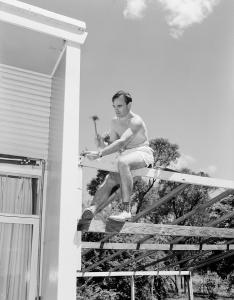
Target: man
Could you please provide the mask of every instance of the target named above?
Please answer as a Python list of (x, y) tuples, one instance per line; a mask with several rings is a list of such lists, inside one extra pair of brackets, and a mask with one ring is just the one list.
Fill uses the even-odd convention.
[(113, 107), (116, 115), (111, 121), (110, 140), (110, 145), (106, 144), (100, 136), (98, 136), (97, 143), (100, 150), (98, 151), (89, 151), (85, 154), (87, 158), (93, 160), (113, 153), (117, 153), (117, 164), (119, 173), (112, 173), (108, 174), (105, 180), (96, 193), (90, 207), (86, 208), (81, 218), (92, 219), (100, 202), (104, 203), (108, 198), (114, 186), (120, 183), (123, 207), (123, 211), (119, 214), (110, 216), (109, 219), (120, 221), (125, 221), (131, 219), (130, 197), (133, 189), (133, 178), (131, 172), (131, 170), (147, 167), (153, 164), (153, 151), (149, 146), (147, 130), (146, 126), (141, 117), (131, 111), (132, 99), (130, 94), (123, 91), (118, 91), (112, 98)]

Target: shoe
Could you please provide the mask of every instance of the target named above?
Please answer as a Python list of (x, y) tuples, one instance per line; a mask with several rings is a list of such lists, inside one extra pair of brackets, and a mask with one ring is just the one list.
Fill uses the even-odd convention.
[(131, 212), (124, 211), (116, 215), (112, 215), (108, 217), (110, 218), (108, 219), (121, 222), (124, 222), (128, 220), (131, 220)]
[(84, 219), (89, 220), (93, 219), (96, 211), (96, 207), (97, 206), (93, 205), (89, 207), (88, 207), (84, 210), (81, 218)]

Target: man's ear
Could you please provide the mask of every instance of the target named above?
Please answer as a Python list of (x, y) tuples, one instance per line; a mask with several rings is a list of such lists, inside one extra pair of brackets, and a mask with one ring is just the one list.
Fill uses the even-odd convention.
[(130, 111), (131, 108), (131, 104), (133, 103), (129, 102), (127, 105)]

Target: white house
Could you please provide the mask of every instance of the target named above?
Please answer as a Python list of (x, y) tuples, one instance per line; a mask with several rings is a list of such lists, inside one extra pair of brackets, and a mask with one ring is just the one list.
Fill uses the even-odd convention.
[(0, 258), (0, 299), (11, 300), (32, 300), (40, 296), (44, 300), (76, 300), (76, 271), (80, 269), (81, 252), (74, 240), (77, 220), (81, 211), (81, 172), (78, 165), (79, 127), (80, 58), (81, 47), (87, 36), (85, 23), (38, 8), (15, 0), (0, 0), (0, 128)]

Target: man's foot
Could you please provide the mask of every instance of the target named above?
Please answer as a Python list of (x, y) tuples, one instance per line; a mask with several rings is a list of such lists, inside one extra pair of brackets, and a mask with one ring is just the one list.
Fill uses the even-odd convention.
[(130, 220), (131, 220), (131, 212), (124, 211), (116, 215), (112, 215), (108, 217), (110, 218), (108, 219), (116, 221), (123, 222)]
[(84, 219), (89, 220), (93, 219), (96, 211), (96, 207), (97, 206), (93, 205), (89, 207), (88, 207), (84, 210), (81, 218)]

